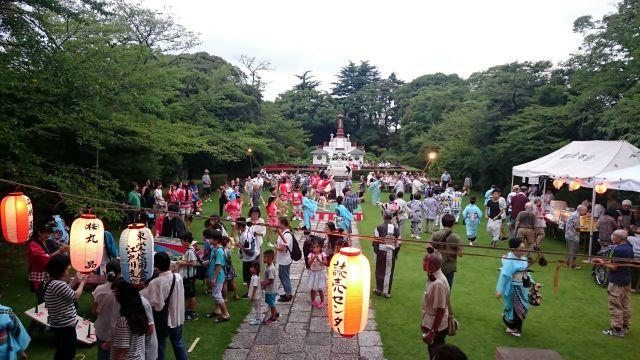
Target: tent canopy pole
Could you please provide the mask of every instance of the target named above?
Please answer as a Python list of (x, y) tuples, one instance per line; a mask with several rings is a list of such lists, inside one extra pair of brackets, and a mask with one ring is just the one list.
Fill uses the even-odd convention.
[(589, 238), (588, 259), (591, 260), (592, 249), (593, 235), (593, 222), (594, 220), (593, 211), (595, 207), (596, 199), (596, 195), (595, 186), (592, 190), (592, 207), (590, 215), (590, 221)]

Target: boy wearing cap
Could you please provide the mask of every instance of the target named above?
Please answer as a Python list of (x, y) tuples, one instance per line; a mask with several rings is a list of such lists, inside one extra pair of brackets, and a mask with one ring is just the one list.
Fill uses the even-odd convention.
[(211, 193), (211, 180), (208, 169), (204, 169), (204, 174), (202, 177), (202, 185), (204, 197), (204, 201), (207, 202), (211, 201), (210, 197)]
[(195, 281), (197, 258), (194, 246), (195, 242), (191, 232), (186, 232), (180, 236), (182, 246), (187, 247), (187, 249), (180, 260), (176, 262), (177, 268), (175, 270), (179, 272), (183, 279), (184, 293), (186, 306), (185, 307), (185, 320), (194, 320), (198, 318), (198, 315), (196, 311), (197, 306)]

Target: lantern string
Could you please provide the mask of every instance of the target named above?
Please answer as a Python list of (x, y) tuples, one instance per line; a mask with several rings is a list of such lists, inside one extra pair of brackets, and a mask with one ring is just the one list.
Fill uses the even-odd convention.
[[(0, 178), (0, 183), (5, 183), (20, 187), (67, 197), (67, 201), (71, 201), (83, 205), (87, 205), (73, 199), (85, 200), (113, 206), (90, 205), (90, 207), (96, 209), (101, 209), (107, 211), (121, 211), (125, 212), (142, 210), (152, 212), (160, 211), (167, 214), (171, 214), (181, 216), (180, 212), (175, 212), (142, 207), (136, 207), (126, 204), (92, 197), (84, 195), (80, 195), (48, 189), (37, 186), (25, 184)], [(355, 238), (372, 242), (385, 243), (390, 239), (386, 238), (366, 235), (335, 232), (326, 232), (322, 230), (304, 229), (312, 233), (322, 235), (338, 235), (347, 238), (349, 243), (351, 243), (351, 238)], [(620, 261), (625, 263), (616, 263), (617, 266), (640, 267), (640, 261), (626, 258), (606, 257), (607, 261)], [(446, 242), (427, 241), (421, 240), (397, 239), (400, 244), (410, 244), (423, 245), (432, 244), (447, 245)], [(590, 260), (591, 256), (584, 254), (572, 254), (560, 252), (544, 251), (545, 254), (564, 256), (570, 256), (578, 258), (586, 258)], [(495, 248), (490, 246), (458, 244), (458, 246), (464, 248), (473, 248), (496, 251), (504, 251), (504, 248)], [(193, 214), (188, 216), (195, 218), (212, 220), (215, 217), (198, 214)], [(275, 229), (281, 231), (278, 225), (260, 224), (262, 226)], [(522, 252), (536, 254), (542, 252), (539, 250), (531, 250), (523, 249)], [(230, 219), (217, 218), (221, 221), (234, 224), (238, 222)], [(249, 220), (244, 223), (250, 223)]]

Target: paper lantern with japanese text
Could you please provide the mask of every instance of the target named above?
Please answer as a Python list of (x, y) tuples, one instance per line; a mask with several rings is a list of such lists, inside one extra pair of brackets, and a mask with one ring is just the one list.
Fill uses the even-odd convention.
[(33, 211), (32, 204), (29, 198), (20, 192), (15, 192), (9, 194), (1, 200), (0, 218), (2, 223), (2, 230), (4, 238), (11, 244), (23, 244), (31, 238), (33, 231)]
[(604, 183), (602, 183), (595, 186), (595, 191), (597, 194), (601, 194), (605, 193), (608, 189), (606, 184)]
[(154, 239), (150, 230), (141, 223), (130, 224), (122, 233), (119, 242), (119, 252), (121, 260), (121, 268), (123, 279), (133, 284), (142, 283), (151, 278), (153, 274), (153, 259)]
[(580, 181), (576, 180), (570, 182), (569, 187), (570, 190), (573, 191), (579, 190), (581, 188), (581, 184)]
[(370, 283), (370, 268), (368, 260), (361, 253), (360, 249), (349, 247), (341, 248), (339, 253), (333, 256), (329, 265), (328, 274), (328, 320), (333, 330), (345, 337), (352, 337), (364, 330), (368, 319)]
[(564, 181), (560, 179), (555, 179), (552, 184), (556, 189), (560, 189), (564, 185)]
[(72, 267), (78, 272), (83, 273), (87, 273), (95, 271), (101, 265), (104, 248), (104, 226), (101, 220), (97, 218), (95, 214), (84, 214), (72, 223), (70, 235), (69, 252)]

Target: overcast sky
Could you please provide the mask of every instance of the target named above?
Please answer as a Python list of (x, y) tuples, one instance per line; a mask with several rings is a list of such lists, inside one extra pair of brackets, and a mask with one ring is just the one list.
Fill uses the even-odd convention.
[(598, 18), (615, 10), (615, 0), (460, 0), (456, 1), (416, 0), (375, 1), (353, 0), (270, 0), (142, 0), (145, 6), (171, 12), (179, 22), (190, 30), (200, 33), (201, 44), (193, 51), (205, 51), (237, 64), (236, 58), (242, 54), (270, 60), (275, 69), (263, 77), (268, 83), (264, 96), (269, 101), (298, 82), (294, 75), (309, 70), (322, 82), (322, 88), (328, 90), (340, 68), (350, 61), (368, 60), (379, 67), (384, 77), (394, 71), (403, 81), (409, 81), (421, 75), (437, 72), (456, 73), (464, 77), (492, 66), (514, 61), (543, 60), (561, 61), (577, 50), (582, 38), (572, 32), (573, 21), (584, 14)]

